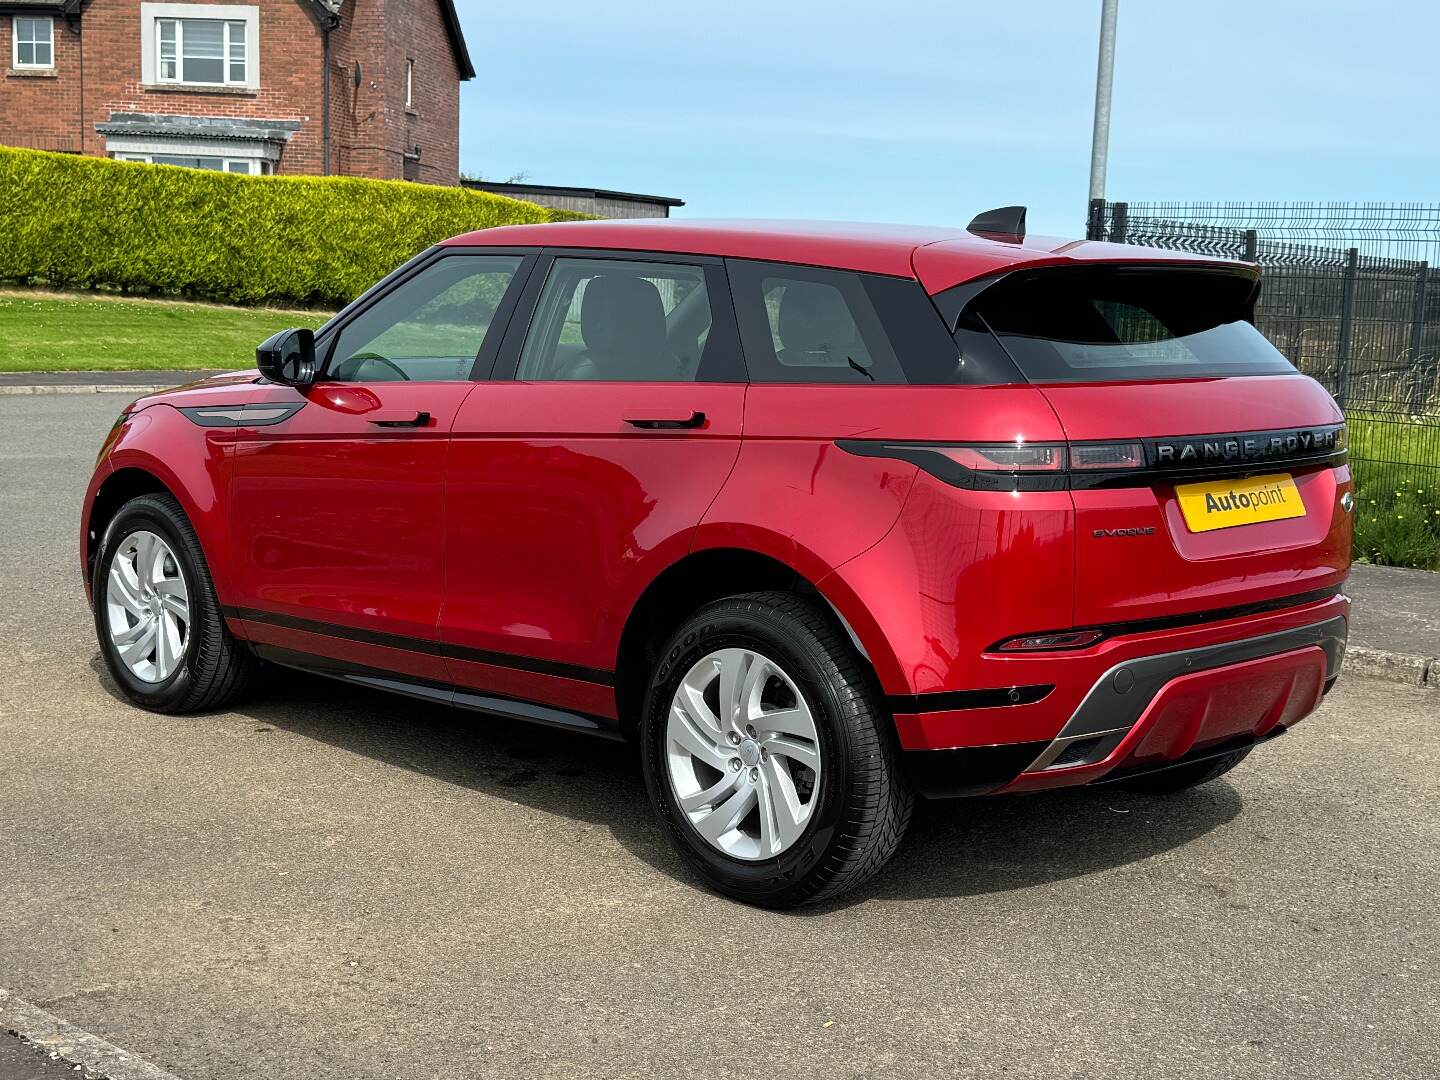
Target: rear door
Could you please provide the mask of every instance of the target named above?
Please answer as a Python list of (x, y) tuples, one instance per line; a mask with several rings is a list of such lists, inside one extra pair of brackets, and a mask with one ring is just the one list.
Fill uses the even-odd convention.
[(967, 315), (992, 330), (1026, 376), (1050, 400), (1071, 445), (1072, 494), (1077, 512), (1075, 623), (1084, 625), (1230, 608), (1334, 588), (1349, 570), (1350, 520), (1338, 501), (1351, 482), (1343, 460), (1342, 415), (1323, 388), (1294, 369), (1250, 323), (1256, 287), (1253, 270), (1151, 266), (1053, 268), (1018, 272), (982, 293)]
[(614, 718), (613, 669), (622, 624), (645, 584), (662, 567), (688, 551), (696, 525), (724, 482), (737, 458), (745, 393), (744, 372), (723, 269), (717, 260), (649, 255), (575, 252), (541, 259), (522, 298), (493, 378), (466, 400), (454, 424), (445, 514), (446, 590), (440, 627), (451, 678), (456, 684), (601, 717)]

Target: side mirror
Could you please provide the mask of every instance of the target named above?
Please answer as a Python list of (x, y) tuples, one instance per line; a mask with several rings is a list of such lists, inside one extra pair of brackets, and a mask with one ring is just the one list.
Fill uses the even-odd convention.
[(265, 340), (256, 348), (256, 366), (261, 375), (271, 382), (291, 386), (304, 386), (314, 382), (318, 373), (314, 345), (314, 332), (307, 328), (295, 328), (280, 331)]

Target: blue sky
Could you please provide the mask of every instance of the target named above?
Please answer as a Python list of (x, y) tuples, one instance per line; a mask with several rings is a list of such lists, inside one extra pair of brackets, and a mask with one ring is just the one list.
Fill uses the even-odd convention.
[[(732, 0), (725, 4), (600, 4), (559, 0), (536, 6), (457, 0), (478, 77), (461, 89), (461, 169), (495, 180), (526, 172), (530, 181), (659, 193), (687, 200), (678, 217), (815, 217), (963, 225), (978, 209), (1015, 202), (1029, 205), (1031, 230), (1072, 236), (1083, 230), (1100, 0), (1011, 0), (1007, 3), (816, 0)], [(1440, 200), (1440, 5), (1423, 0), (1206, 0), (1121, 0), (1108, 189), (1111, 198)]]

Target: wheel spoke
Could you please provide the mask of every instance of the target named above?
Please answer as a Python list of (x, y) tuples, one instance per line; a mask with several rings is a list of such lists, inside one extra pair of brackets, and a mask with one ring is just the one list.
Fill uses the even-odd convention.
[(155, 535), (146, 532), (136, 534), (134, 544), (134, 566), (138, 581), (143, 584), (153, 584), (154, 579), (151, 574), (154, 558), (154, 552), (157, 545)]
[(796, 841), (803, 830), (806, 814), (788, 771), (783, 764), (772, 758), (762, 765), (760, 831), (762, 853), (767, 855), (780, 853)]
[(679, 802), (682, 809), (687, 813), (692, 813), (715, 805), (741, 782), (741, 774), (727, 770), (718, 782), (709, 788), (691, 795), (680, 797)]
[(708, 737), (709, 741), (717, 744), (724, 738), (724, 726), (720, 718), (713, 713), (705, 701), (703, 684), (696, 686), (692, 678), (687, 678), (681, 685), (675, 699), (675, 705), (681, 708), (697, 730)]
[[(147, 658), (156, 645), (156, 621), (152, 618), (139, 623), (132, 630), (117, 636), (115, 643), (122, 659), (133, 669), (138, 662)], [(119, 638), (127, 638), (123, 643)]]
[(808, 708), (801, 704), (794, 707), (763, 712), (755, 721), (756, 727), (767, 733), (798, 736), (811, 741), (816, 738), (815, 724)]
[(180, 635), (179, 628), (173, 617), (163, 613), (158, 619), (156, 642), (156, 662), (157, 676), (161, 679), (168, 677), (178, 661), (180, 651)]
[(677, 702), (672, 708), (668, 732), (669, 739), (712, 768), (723, 771), (728, 767), (728, 756)]
[(791, 759), (815, 772), (819, 771), (819, 762), (818, 747), (795, 738), (773, 737), (765, 741), (764, 745), (771, 755), (780, 755)]
[(108, 582), (109, 587), (107, 591), (108, 599), (119, 604), (137, 618), (149, 613), (148, 609), (141, 599), (138, 588), (129, 581), (123, 571), (126, 565), (123, 559), (117, 556), (111, 565)]
[(189, 626), (189, 607), (187, 598), (182, 594), (162, 594), (160, 598), (162, 610)]
[(713, 843), (718, 843), (722, 836), (735, 829), (756, 803), (756, 791), (753, 785), (745, 783), (725, 801), (694, 824), (702, 836)]
[(722, 726), (726, 728), (743, 726), (742, 698), (749, 662), (753, 655), (738, 649), (727, 649), (718, 654), (720, 670), (719, 679), (719, 704)]
[(178, 576), (173, 578), (162, 578), (154, 582), (154, 591), (164, 596), (176, 596), (183, 599), (188, 595), (183, 578)]

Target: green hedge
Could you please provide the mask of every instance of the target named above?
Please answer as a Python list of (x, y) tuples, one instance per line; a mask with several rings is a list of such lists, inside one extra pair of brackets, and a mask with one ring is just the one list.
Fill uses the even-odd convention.
[(579, 216), (488, 193), (402, 182), (330, 177), (254, 177), (0, 147), (0, 279), (71, 288), (106, 288), (138, 293), (161, 293), (237, 303), (343, 304), (423, 248), (457, 233), (500, 225), (574, 219)]

